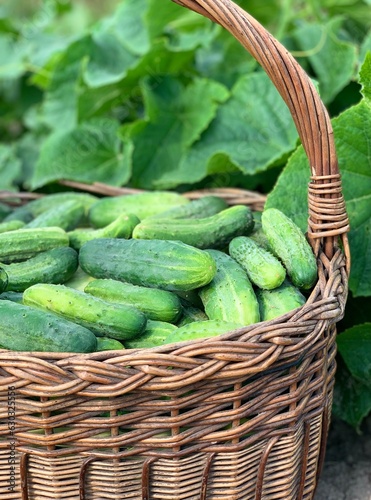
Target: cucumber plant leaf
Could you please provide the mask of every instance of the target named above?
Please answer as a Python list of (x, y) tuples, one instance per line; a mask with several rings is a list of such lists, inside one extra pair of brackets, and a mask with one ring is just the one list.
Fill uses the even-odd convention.
[(49, 136), (42, 145), (39, 156), (31, 182), (31, 188), (35, 189), (60, 179), (74, 180), (88, 183), (97, 181), (108, 183), (112, 185), (122, 185), (129, 179), (131, 172), (131, 160), (132, 146), (128, 140), (124, 145), (118, 137), (119, 124), (115, 119), (101, 118), (85, 122), (70, 130), (55, 133)]

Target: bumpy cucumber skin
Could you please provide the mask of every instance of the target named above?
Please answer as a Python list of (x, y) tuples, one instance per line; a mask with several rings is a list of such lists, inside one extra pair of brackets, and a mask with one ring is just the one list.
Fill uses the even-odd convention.
[(125, 346), (120, 341), (106, 337), (97, 337), (97, 346), (96, 351), (116, 350), (120, 350), (125, 349)]
[(0, 267), (0, 293), (1, 293), (7, 290), (7, 287), (9, 282), (9, 278), (8, 274), (5, 269), (4, 266), (2, 267)]
[(67, 231), (74, 229), (81, 221), (84, 215), (84, 206), (79, 202), (75, 200), (67, 200), (59, 205), (46, 210), (26, 225), (27, 228), (55, 227), (59, 227)]
[(23, 228), (25, 226), (25, 222), (18, 220), (11, 220), (13, 221), (4, 222), (0, 223), (0, 233), (2, 233), (19, 229)]
[(266, 209), (262, 214), (262, 226), (272, 251), (283, 263), (286, 268), (288, 276), (294, 285), (305, 290), (311, 288), (314, 284), (317, 278), (317, 263), (311, 247), (300, 229), (292, 220), (279, 210), (274, 208)]
[(27, 288), (37, 283), (49, 283), (58, 284), (63, 283), (73, 276), (77, 269), (78, 265), (78, 255), (76, 251), (69, 247), (60, 247), (43, 252), (23, 262), (9, 264), (3, 266), (8, 276), (8, 283), (6, 289), (8, 291), (22, 292)]
[(147, 320), (146, 316), (138, 310), (128, 306), (110, 303), (86, 293), (70, 288), (64, 285), (42, 284), (37, 284), (26, 289), (23, 294), (23, 300), (24, 304), (52, 312), (66, 319), (74, 322), (91, 330), (98, 336), (104, 336), (120, 340), (129, 339), (138, 335), (144, 331)]
[(198, 199), (193, 200), (186, 204), (178, 206), (151, 216), (148, 218), (155, 219), (161, 218), (182, 219), (205, 218), (214, 215), (229, 207), (226, 201), (218, 196), (209, 195)]
[(243, 236), (233, 238), (229, 245), (229, 254), (246, 272), (251, 282), (260, 288), (267, 289), (271, 289), (276, 288), (281, 285), (286, 276), (286, 271), (282, 264), (274, 255), (250, 238)]
[(217, 250), (206, 250), (216, 262), (217, 268), (217, 273), (211, 282), (207, 285), (199, 290), (199, 294), (204, 306), (205, 312), (210, 320), (219, 320), (236, 323), (242, 326), (259, 322), (260, 318), (258, 302), (252, 285), (245, 271), (233, 258), (226, 254)]
[(188, 199), (180, 194), (168, 191), (156, 191), (154, 192), (145, 192), (136, 194), (107, 197), (102, 198), (91, 206), (88, 216), (90, 225), (96, 228), (101, 228), (111, 223), (119, 216), (124, 213), (130, 213), (134, 214), (141, 220), (145, 218), (164, 211), (173, 207), (189, 203)]
[(0, 234), (0, 262), (5, 263), (10, 263), (25, 260), (53, 248), (69, 246), (69, 239), (67, 234), (63, 229), (56, 227), (47, 227), (45, 228), (22, 228), (17, 230), (5, 232)]
[(191, 306), (182, 306), (182, 315), (178, 322), (175, 324), (179, 327), (181, 327), (189, 323), (196, 321), (204, 321), (209, 319), (205, 312), (202, 310), (198, 308)]
[(179, 297), (172, 292), (165, 290), (140, 286), (125, 282), (109, 279), (97, 279), (92, 281), (86, 286), (84, 291), (92, 295), (110, 302), (129, 305), (133, 306), (140, 310), (146, 315), (148, 319), (172, 323), (177, 321), (181, 313), (181, 305)]
[(169, 323), (160, 321), (152, 320), (148, 320), (146, 330), (141, 335), (134, 339), (125, 342), (125, 348), (130, 349), (149, 348), (161, 346), (165, 340), (170, 334), (178, 329), (174, 324)]
[(236, 205), (220, 212), (212, 216), (200, 219), (147, 219), (142, 221), (133, 231), (133, 238), (138, 239), (152, 239), (177, 240), (200, 249), (217, 248), (224, 248), (235, 237), (241, 235), (247, 235), (252, 231), (254, 223), (251, 211), (249, 207), (242, 205)]
[(97, 278), (108, 278), (148, 287), (158, 288), (171, 291), (195, 289), (210, 282), (216, 273), (216, 264), (209, 254), (203, 251), (178, 241), (119, 239), (100, 239), (89, 241), (81, 247), (79, 254), (80, 267), (88, 274)]
[(140, 221), (136, 215), (132, 214), (122, 214), (110, 224), (101, 229), (76, 229), (73, 231), (68, 232), (71, 247), (77, 250), (79, 250), (84, 243), (93, 239), (102, 238), (123, 238), (127, 239), (131, 237), (134, 228)]
[(258, 299), (261, 317), (262, 321), (268, 321), (284, 314), (305, 304), (306, 300), (305, 296), (300, 291), (300, 290), (293, 285), (286, 278), (281, 286), (272, 290), (257, 289), (256, 294)]
[(53, 314), (7, 300), (0, 300), (0, 345), (6, 349), (17, 351), (62, 352), (88, 353), (96, 350), (97, 343), (95, 335), (88, 329), (66, 320), (60, 318)]
[(242, 327), (239, 324), (220, 320), (208, 320), (206, 321), (192, 322), (176, 330), (168, 335), (165, 340), (164, 344), (176, 343), (181, 342), (212, 337), (220, 335)]

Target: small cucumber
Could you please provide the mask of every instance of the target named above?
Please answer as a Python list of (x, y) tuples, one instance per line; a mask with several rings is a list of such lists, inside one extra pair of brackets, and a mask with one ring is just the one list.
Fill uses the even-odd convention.
[(50, 313), (31, 307), (7, 300), (0, 300), (0, 345), (7, 349), (15, 351), (63, 352), (87, 353), (96, 351), (97, 341), (95, 335), (88, 329)]
[(170, 333), (165, 339), (164, 344), (168, 344), (212, 337), (220, 335), (241, 327), (241, 325), (236, 323), (219, 320), (205, 320), (207, 321), (192, 322)]
[(152, 215), (162, 212), (173, 207), (189, 203), (187, 198), (177, 193), (165, 191), (155, 191), (151, 192), (145, 192), (136, 194), (107, 197), (102, 198), (92, 205), (89, 211), (89, 219), (90, 225), (96, 228), (101, 228), (111, 223), (119, 216), (124, 213), (130, 213), (134, 214), (141, 220)]
[(63, 202), (72, 200), (76, 201), (83, 205), (86, 218), (90, 206), (98, 200), (98, 198), (91, 194), (75, 192), (62, 192), (60, 193), (54, 193), (45, 195), (13, 210), (4, 220), (12, 220), (16, 219), (24, 221), (25, 223), (29, 223), (33, 219), (37, 217), (44, 212), (54, 207), (59, 207)]
[(78, 255), (76, 251), (69, 247), (59, 247), (43, 252), (22, 262), (5, 265), (3, 263), (2, 267), (6, 272), (8, 276), (8, 284), (6, 290), (9, 291), (22, 292), (28, 287), (38, 283), (49, 283), (58, 284), (63, 283), (69, 279), (75, 272), (78, 266)]
[(44, 228), (23, 228), (16, 230), (6, 232), (0, 234), (0, 262), (5, 263), (10, 263), (25, 260), (53, 248), (69, 246), (69, 239), (67, 234), (63, 229), (56, 227), (46, 227)]
[(146, 316), (141, 312), (135, 308), (124, 305), (110, 303), (86, 293), (70, 288), (64, 285), (42, 284), (36, 284), (26, 289), (23, 294), (23, 304), (52, 312), (66, 319), (74, 322), (91, 330), (98, 336), (105, 336), (119, 340), (132, 338), (138, 335), (144, 331), (147, 320)]
[(0, 233), (11, 231), (23, 228), (25, 226), (25, 222), (18, 220), (11, 220), (13, 221), (4, 222), (0, 223)]
[(120, 341), (106, 337), (97, 337), (97, 346), (96, 351), (116, 350), (120, 350), (125, 349), (125, 347)]
[(7, 291), (9, 292), (4, 292), (0, 294), (0, 300), (8, 300), (14, 302), (21, 303), (22, 305), (23, 301), (23, 293), (21, 292), (17, 292)]
[(298, 287), (304, 289), (310, 289), (314, 284), (317, 278), (317, 263), (312, 249), (301, 230), (291, 219), (278, 209), (272, 208), (265, 210), (262, 214), (262, 226), (272, 252), (282, 261), (293, 284)]
[(182, 241), (182, 242), (200, 249), (215, 248), (223, 248), (236, 236), (249, 234), (252, 230), (254, 225), (251, 209), (243, 205), (236, 205), (209, 217), (198, 219), (167, 219), (163, 218), (155, 219), (146, 219), (136, 226), (133, 232), (133, 238), (138, 239), (157, 239)]
[(229, 245), (229, 254), (246, 272), (251, 282), (260, 288), (267, 289), (271, 289), (276, 288), (281, 285), (286, 275), (286, 271), (282, 264), (275, 256), (252, 239), (248, 237), (241, 236), (233, 239)]
[(4, 268), (4, 264), (1, 268), (0, 266), (0, 293), (1, 293), (7, 290), (8, 282), (9, 282), (9, 278), (8, 274)]
[(240, 324), (242, 326), (259, 322), (260, 318), (258, 302), (252, 285), (246, 273), (239, 263), (228, 255), (217, 250), (206, 250), (216, 262), (217, 270), (216, 275), (210, 283), (199, 290), (199, 294), (204, 306), (205, 312), (210, 320), (221, 320)]
[(258, 289), (256, 292), (259, 304), (261, 317), (262, 321), (267, 321), (273, 319), (301, 306), (306, 302), (306, 299), (299, 289), (294, 286), (286, 279), (280, 287), (270, 290)]
[(216, 265), (211, 256), (204, 251), (178, 241), (121, 239), (98, 239), (89, 241), (82, 246), (79, 253), (79, 259), (80, 267), (88, 274), (97, 278), (109, 278), (127, 282), (137, 285), (174, 291), (195, 289), (210, 282), (216, 273)]
[(165, 322), (153, 320), (148, 320), (146, 329), (141, 335), (136, 338), (131, 340), (125, 341), (125, 347), (129, 349), (147, 348), (156, 347), (162, 345), (167, 337), (173, 332), (179, 328), (173, 324)]
[(93, 239), (102, 238), (123, 238), (127, 239), (131, 237), (134, 228), (140, 221), (136, 215), (132, 214), (122, 214), (110, 224), (101, 229), (76, 229), (73, 231), (67, 232), (70, 240), (70, 244), (74, 249), (79, 250), (84, 243)]
[(178, 206), (151, 216), (148, 218), (155, 219), (161, 218), (182, 219), (205, 218), (216, 214), (229, 207), (226, 201), (218, 196), (209, 195), (198, 199), (193, 200), (186, 204)]
[(47, 210), (35, 218), (25, 226), (28, 228), (53, 227), (59, 227), (67, 231), (74, 229), (79, 224), (83, 217), (84, 213), (84, 208), (82, 204), (75, 200), (68, 200), (58, 205)]
[(111, 279), (97, 279), (90, 282), (85, 288), (85, 292), (110, 302), (129, 305), (133, 306), (140, 310), (146, 315), (148, 319), (168, 322), (173, 323), (178, 319), (181, 313), (181, 305), (179, 297), (170, 291), (151, 288), (136, 285)]

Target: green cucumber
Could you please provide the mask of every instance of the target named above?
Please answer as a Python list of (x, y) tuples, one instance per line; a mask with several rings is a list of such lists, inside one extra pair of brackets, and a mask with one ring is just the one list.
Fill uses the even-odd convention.
[(69, 246), (69, 239), (67, 234), (63, 229), (56, 227), (46, 227), (44, 228), (23, 228), (16, 230), (5, 232), (0, 234), (0, 262), (5, 263), (10, 263), (25, 260), (53, 248)]
[(229, 245), (229, 254), (246, 272), (251, 282), (260, 288), (267, 289), (271, 289), (276, 288), (281, 285), (286, 276), (286, 271), (282, 264), (275, 256), (252, 239), (244, 236), (233, 238)]
[(88, 329), (74, 323), (58, 317), (54, 314), (50, 313), (21, 304), (7, 300), (0, 300), (0, 345), (7, 349), (15, 351), (63, 352), (87, 353), (96, 351), (97, 341), (95, 335)]
[(120, 350), (125, 349), (125, 347), (120, 341), (106, 337), (97, 337), (97, 346), (96, 351), (116, 350)]
[(63, 202), (72, 200), (76, 201), (83, 205), (86, 218), (89, 208), (99, 199), (95, 196), (87, 193), (71, 192), (62, 192), (60, 193), (54, 193), (45, 195), (33, 200), (22, 206), (16, 208), (3, 220), (5, 221), (17, 219), (28, 223), (33, 219), (37, 217), (44, 212), (54, 207), (59, 207)]
[(68, 235), (70, 240), (70, 244), (74, 249), (79, 250), (84, 243), (93, 239), (102, 238), (123, 238), (127, 239), (131, 237), (134, 228), (140, 221), (136, 215), (132, 214), (122, 214), (110, 224), (104, 227), (105, 228), (95, 229), (83, 228), (68, 232)]
[(7, 265), (3, 264), (2, 267), (6, 272), (8, 276), (8, 283), (6, 289), (8, 291), (22, 292), (28, 287), (38, 283), (51, 283), (58, 284), (63, 283), (73, 276), (78, 266), (78, 255), (76, 251), (69, 247), (59, 247), (43, 252), (22, 262), (9, 264)]
[(9, 282), (9, 278), (8, 274), (4, 268), (4, 264), (1, 268), (0, 266), (0, 293), (1, 293), (7, 290), (8, 282)]
[(208, 320), (204, 321), (193, 322), (179, 328), (168, 335), (164, 341), (164, 344), (183, 342), (192, 340), (201, 339), (217, 336), (226, 333), (235, 329), (241, 328), (241, 325), (236, 323), (219, 320)]
[(173, 207), (189, 203), (188, 199), (180, 194), (168, 191), (155, 191), (153, 192), (143, 192), (135, 194), (106, 197), (102, 198), (92, 205), (89, 211), (89, 219), (90, 225), (96, 228), (100, 228), (106, 226), (115, 220), (119, 216), (124, 213), (131, 213), (136, 215), (140, 220), (150, 216), (164, 211)]
[(146, 315), (148, 319), (168, 322), (173, 323), (178, 319), (181, 313), (181, 305), (179, 297), (172, 292), (155, 288), (150, 288), (136, 285), (111, 279), (97, 279), (90, 282), (85, 288), (85, 292), (110, 302), (129, 305), (133, 306), (140, 310)]
[(161, 321), (152, 320), (148, 320), (147, 325), (145, 331), (141, 335), (136, 338), (131, 340), (125, 341), (125, 346), (127, 349), (150, 348), (160, 346), (164, 343), (165, 340), (170, 334), (178, 329), (174, 324), (169, 323)]
[(194, 289), (209, 283), (216, 273), (216, 266), (213, 258), (204, 251), (178, 241), (121, 239), (98, 239), (89, 241), (82, 246), (79, 253), (80, 267), (88, 274), (97, 278), (110, 278), (152, 288), (158, 288), (173, 291)]
[(280, 287), (270, 290), (257, 289), (256, 294), (258, 299), (261, 317), (261, 321), (267, 321), (273, 319), (282, 315), (305, 304), (306, 299), (299, 289), (292, 284), (286, 279)]
[(4, 203), (0, 202), (0, 221), (3, 221), (3, 219), (11, 214), (14, 209), (8, 205)]
[(26, 225), (27, 228), (55, 227), (59, 227), (68, 232), (78, 226), (84, 215), (84, 206), (79, 202), (75, 200), (68, 200), (58, 205), (46, 210)]
[(25, 222), (18, 220), (11, 220), (13, 221), (4, 222), (0, 223), (0, 233), (11, 231), (23, 228), (25, 226)]
[(0, 294), (0, 300), (8, 300), (14, 302), (21, 303), (22, 305), (23, 301), (23, 293), (21, 292), (17, 292), (7, 291)]
[(239, 263), (234, 260), (231, 256), (217, 250), (206, 250), (216, 262), (217, 268), (216, 275), (210, 283), (199, 290), (199, 295), (203, 303), (205, 312), (209, 319), (216, 320), (221, 320), (240, 324), (242, 326), (259, 322), (260, 318), (258, 302), (252, 285), (246, 273)]
[(226, 201), (218, 196), (209, 195), (198, 199), (193, 200), (183, 205), (177, 206), (163, 212), (151, 216), (148, 218), (155, 219), (162, 218), (181, 219), (188, 218), (186, 219), (203, 218), (214, 215), (229, 207)]
[(147, 320), (146, 316), (141, 312), (135, 308), (124, 305), (110, 303), (86, 293), (68, 287), (64, 285), (42, 284), (36, 284), (26, 289), (23, 294), (23, 300), (24, 304), (52, 312), (66, 319), (74, 322), (91, 330), (98, 336), (105, 336), (119, 340), (132, 338), (138, 335), (144, 331)]
[(314, 284), (317, 278), (317, 266), (316, 259), (311, 247), (302, 231), (291, 219), (278, 209), (271, 208), (266, 210), (262, 214), (262, 226), (272, 252), (282, 261), (293, 284), (298, 287), (304, 289), (310, 289)]
[(253, 220), (252, 213), (249, 207), (242, 205), (235, 205), (209, 217), (198, 219), (167, 219), (163, 218), (155, 219), (146, 219), (136, 226), (133, 232), (133, 238), (138, 239), (157, 239), (182, 241), (182, 242), (200, 249), (215, 248), (223, 248), (236, 236), (249, 234), (253, 228)]

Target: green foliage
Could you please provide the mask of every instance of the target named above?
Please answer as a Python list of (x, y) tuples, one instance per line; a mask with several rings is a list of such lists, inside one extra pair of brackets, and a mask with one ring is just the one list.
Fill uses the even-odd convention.
[[(147, 0), (110, 0), (92, 10), (84, 0), (55, 0), (34, 3), (21, 0), (4, 0), (0, 7), (0, 186), (7, 190), (60, 191), (59, 179), (88, 182), (98, 181), (117, 186), (123, 185), (151, 189), (189, 189), (207, 186), (237, 186), (269, 193), (267, 207), (276, 206), (293, 218), (305, 232), (307, 224), (307, 189), (309, 166), (290, 114), (278, 93), (256, 62), (230, 34), (220, 26), (169, 1)], [(351, 229), (349, 235), (352, 258), (349, 299), (344, 320), (339, 323), (339, 362), (334, 409), (341, 417), (357, 427), (371, 409), (371, 382), (357, 353), (370, 329), (367, 301), (371, 294), (371, 170), (369, 151), (371, 122), (371, 0), (266, 0), (237, 0), (238, 4), (255, 17), (286, 46), (315, 82), (331, 116)]]

